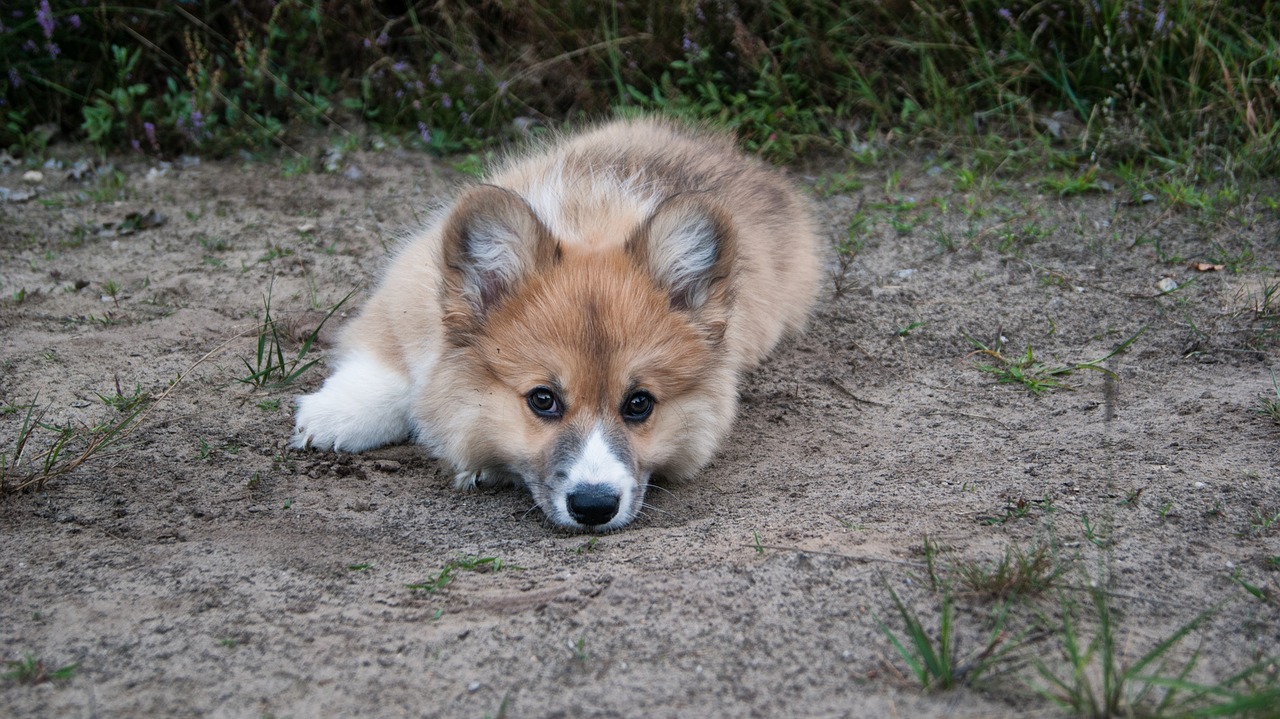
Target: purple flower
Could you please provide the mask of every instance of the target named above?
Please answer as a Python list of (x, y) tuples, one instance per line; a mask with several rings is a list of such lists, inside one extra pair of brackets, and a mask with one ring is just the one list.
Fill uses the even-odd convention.
[(431, 134), (425, 122), (419, 121), (417, 126), (418, 126), (419, 135), (424, 144), (431, 144)]
[(43, 31), (46, 39), (52, 38), (55, 22), (48, 0), (41, 0), (36, 14), (37, 20)]
[(149, 122), (144, 122), (143, 128), (147, 138), (152, 147), (157, 150), (159, 149), (159, 144), (156, 135), (156, 128), (154, 124), (148, 121)]
[(377, 36), (376, 41), (377, 46), (384, 46), (388, 44), (389, 40), (389, 37), (384, 31)]
[(1156, 33), (1160, 33), (1165, 30), (1166, 20), (1166, 11), (1163, 5), (1161, 4), (1156, 15), (1154, 26), (1154, 30)]
[(453, 102), (450, 95), (446, 93), (441, 96), (441, 105), (446, 109), (452, 109)]
[(434, 87), (442, 87), (443, 82), (439, 74), (439, 68), (437, 64), (432, 64), (429, 70), (428, 80)]
[(1007, 8), (1000, 8), (998, 11), (999, 16), (1008, 21), (1012, 23), (1013, 19), (1011, 11)]
[(464, 94), (468, 97), (473, 97), (475, 94), (475, 87), (471, 84), (467, 84), (464, 88)]
[(16, 68), (11, 67), (8, 72), (9, 79), (12, 87), (16, 88), (22, 85), (22, 80)]
[(48, 53), (52, 59), (56, 59), (61, 52), (59, 47), (54, 43), (51, 42), (46, 44), (46, 49)]
[(372, 47), (372, 41), (368, 38), (364, 38), (363, 41), (363, 48), (368, 49)]
[(71, 25), (73, 29), (79, 29), (81, 26), (81, 20), (79, 14), (74, 14), (68, 17), (69, 24)]
[(393, 64), (392, 68), (393, 72), (399, 73), (403, 73), (407, 71), (409, 67), (408, 63), (401, 61)]
[(135, 151), (141, 152), (141, 148), (139, 140), (135, 139), (132, 139), (130, 144)]

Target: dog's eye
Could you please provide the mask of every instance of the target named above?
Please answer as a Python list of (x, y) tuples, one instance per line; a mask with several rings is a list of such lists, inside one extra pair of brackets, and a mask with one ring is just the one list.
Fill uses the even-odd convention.
[(527, 404), (533, 412), (542, 417), (557, 418), (563, 415), (563, 409), (554, 392), (544, 387), (537, 387), (527, 395)]
[(633, 422), (642, 422), (651, 414), (655, 401), (652, 395), (643, 391), (639, 391), (630, 395), (625, 401), (620, 412), (625, 420)]

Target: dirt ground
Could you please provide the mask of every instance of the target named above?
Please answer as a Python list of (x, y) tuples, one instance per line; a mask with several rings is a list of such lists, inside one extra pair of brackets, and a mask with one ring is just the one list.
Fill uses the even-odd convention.
[[(99, 396), (163, 395), (123, 443), (41, 488), (0, 498), (0, 659), (74, 669), (66, 679), (0, 679), (0, 715), (30, 717), (248, 716), (637, 717), (1061, 716), (1036, 665), (1068, 679), (1058, 634), (1038, 630), (1101, 587), (1114, 613), (1118, 651), (1128, 663), (1211, 606), (1221, 608), (1171, 653), (1181, 661), (1201, 647), (1195, 679), (1217, 681), (1280, 647), (1278, 424), (1255, 410), (1272, 389), (1279, 326), (1257, 305), (1280, 267), (1276, 186), (1248, 186), (1237, 203), (1218, 199), (1212, 214), (1120, 189), (1062, 198), (1033, 176), (958, 181), (965, 158), (910, 157), (845, 168), (795, 168), (799, 181), (843, 190), (815, 195), (834, 241), (861, 212), (863, 246), (839, 284), (829, 279), (810, 329), (743, 382), (741, 416), (718, 458), (699, 478), (651, 492), (652, 511), (621, 532), (592, 538), (550, 528), (523, 490), (454, 491), (442, 467), (407, 445), (352, 456), (288, 451), (293, 396), (322, 382), (330, 325), (308, 357), (323, 360), (289, 388), (259, 389), (240, 382), (254, 362), (266, 294), (294, 357), (297, 341), (352, 289), (357, 307), (400, 234), (465, 178), (446, 162), (400, 150), (349, 153), (334, 172), (285, 176), (278, 161), (118, 162), (123, 181), (46, 168), (40, 181), (23, 182), (24, 167), (4, 167), (0, 208), (0, 449), (11, 453), (28, 403), (48, 408), (44, 422), (93, 425), (119, 416)], [(952, 585), (960, 658), (971, 661), (990, 633), (997, 601), (961, 583), (961, 568), (993, 563), (1009, 548), (1049, 547), (1062, 573), (1045, 592), (1016, 600), (1006, 625), (1004, 673), (949, 692), (923, 692), (876, 622), (906, 637), (890, 588), (936, 633), (943, 600), (930, 575)], [(1036, 395), (980, 370), (971, 339), (1055, 366), (1099, 359), (1145, 328), (1124, 353), (1060, 379), (1073, 387)], [(500, 559), (451, 570), (444, 586), (422, 590), (457, 559)]]

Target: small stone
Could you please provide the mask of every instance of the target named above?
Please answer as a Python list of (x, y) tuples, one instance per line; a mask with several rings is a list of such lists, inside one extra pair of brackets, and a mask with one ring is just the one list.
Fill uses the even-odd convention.
[(1173, 279), (1169, 277), (1165, 277), (1156, 282), (1156, 288), (1162, 293), (1168, 293), (1178, 289), (1178, 283)]
[(1197, 489), (1201, 489), (1207, 486), (1205, 482), (1199, 481), (1198, 481), (1193, 484), (1193, 487)]
[(314, 222), (307, 222), (296, 227), (297, 233), (304, 234), (311, 233), (315, 231), (317, 227)]
[(479, 690), (482, 686), (481, 682), (473, 681), (468, 684), (467, 689), (468, 693), (474, 693)]
[(30, 170), (25, 172), (22, 177), (23, 181), (32, 184), (37, 184), (43, 181), (44, 177), (43, 173), (37, 170)]

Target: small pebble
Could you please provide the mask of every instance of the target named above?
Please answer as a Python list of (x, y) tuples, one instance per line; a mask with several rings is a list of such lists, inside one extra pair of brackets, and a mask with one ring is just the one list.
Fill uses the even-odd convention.
[(30, 170), (25, 172), (22, 177), (23, 181), (32, 184), (37, 184), (43, 181), (44, 177), (43, 173), (37, 170)]
[(1164, 277), (1156, 283), (1156, 287), (1160, 292), (1165, 293), (1171, 292), (1177, 289), (1178, 285), (1176, 281), (1169, 277)]

